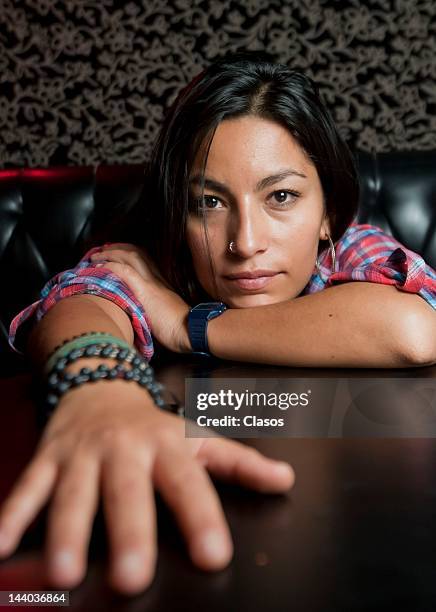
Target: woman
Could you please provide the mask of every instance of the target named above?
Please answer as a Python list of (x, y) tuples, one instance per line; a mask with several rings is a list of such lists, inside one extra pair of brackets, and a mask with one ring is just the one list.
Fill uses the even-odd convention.
[[(375, 227), (355, 223), (358, 195), (356, 171), (349, 152), (309, 78), (264, 60), (235, 56), (218, 61), (198, 76), (179, 96), (167, 116), (154, 151), (148, 181), (138, 210), (145, 215), (137, 236), (132, 232), (128, 243), (114, 243), (90, 250), (75, 269), (59, 274), (43, 288), (42, 299), (21, 312), (11, 324), (10, 343), (14, 342), (19, 323), (35, 318), (27, 349), (36, 363), (41, 365), (56, 345), (78, 333), (102, 330), (124, 339), (148, 359), (153, 353), (151, 334), (161, 345), (175, 352), (205, 351), (221, 358), (290, 366), (405, 367), (435, 363), (436, 273), (418, 256)], [(14, 550), (22, 533), (46, 500), (52, 495), (47, 542), (48, 573), (53, 585), (68, 587), (79, 583), (86, 569), (86, 552), (100, 485), (111, 546), (111, 582), (115, 588), (130, 594), (145, 588), (152, 579), (156, 554), (153, 484), (173, 509), (186, 538), (192, 560), (203, 569), (220, 569), (230, 561), (233, 546), (220, 503), (205, 471), (263, 491), (285, 492), (293, 485), (293, 470), (233, 441), (216, 438), (185, 439), (182, 419), (158, 410), (140, 387), (119, 380), (82, 386), (63, 395), (44, 432), (35, 457), (3, 505), (0, 517), (0, 549), (5, 556)], [(83, 358), (69, 367), (96, 366), (96, 360)], [(200, 302), (209, 303), (205, 310), (190, 308)]]

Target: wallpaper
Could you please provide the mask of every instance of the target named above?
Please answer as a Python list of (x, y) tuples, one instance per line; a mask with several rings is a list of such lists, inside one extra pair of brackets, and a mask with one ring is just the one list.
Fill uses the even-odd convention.
[(264, 49), (276, 59), (308, 74), (315, 79), (344, 136), (353, 148), (368, 151), (436, 149), (436, 2), (432, 0), (342, 0), (249, 0), (237, 2), (230, 0), (141, 0), (122, 2), (107, 0), (0, 0), (0, 163), (3, 167), (20, 166), (74, 165), (106, 163), (140, 163), (147, 159), (165, 110), (183, 86), (208, 63), (229, 51), (245, 49)]

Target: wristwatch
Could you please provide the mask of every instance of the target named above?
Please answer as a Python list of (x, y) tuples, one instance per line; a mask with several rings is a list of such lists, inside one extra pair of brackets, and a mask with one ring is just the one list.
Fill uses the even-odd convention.
[(227, 309), (226, 305), (222, 302), (205, 302), (197, 305), (190, 310), (188, 317), (188, 331), (193, 353), (210, 356), (207, 338), (207, 330), (208, 322), (220, 315)]

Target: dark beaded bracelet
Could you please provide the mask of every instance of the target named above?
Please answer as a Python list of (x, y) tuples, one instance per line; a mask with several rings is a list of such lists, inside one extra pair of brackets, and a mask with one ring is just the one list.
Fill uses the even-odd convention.
[(71, 388), (77, 387), (86, 382), (93, 382), (104, 379), (114, 379), (118, 378), (126, 380), (132, 380), (138, 383), (149, 391), (154, 401), (158, 407), (164, 407), (165, 403), (160, 393), (162, 385), (154, 380), (153, 375), (143, 375), (143, 372), (136, 368), (130, 369), (126, 369), (122, 366), (118, 365), (111, 368), (101, 363), (96, 371), (86, 367), (82, 368), (78, 373), (65, 379), (62, 373), (53, 372), (47, 380), (47, 386), (48, 392), (46, 400), (50, 408), (54, 408), (63, 394)]
[[(77, 387), (87, 382), (93, 382), (104, 379), (113, 380), (118, 378), (135, 382), (147, 389), (158, 407), (184, 416), (184, 408), (177, 403), (168, 405), (163, 399), (161, 393), (163, 385), (155, 381), (153, 367), (133, 349), (129, 350), (105, 343), (101, 343), (78, 349), (72, 349), (69, 354), (59, 359), (51, 370), (47, 378), (42, 406), (39, 416), (46, 422), (58, 404), (60, 399), (69, 389)], [(98, 356), (111, 357), (123, 362), (130, 363), (132, 367), (127, 369), (120, 363), (111, 368), (104, 364), (100, 364), (95, 371), (86, 366), (75, 374), (65, 371), (66, 366), (84, 356)]]
[(140, 357), (135, 349), (128, 350), (118, 346), (108, 343), (99, 343), (84, 347), (72, 349), (68, 355), (59, 358), (51, 370), (48, 376), (53, 372), (62, 372), (69, 364), (74, 362), (82, 357), (96, 357), (113, 358), (121, 362), (130, 363), (141, 370), (145, 370), (148, 362)]

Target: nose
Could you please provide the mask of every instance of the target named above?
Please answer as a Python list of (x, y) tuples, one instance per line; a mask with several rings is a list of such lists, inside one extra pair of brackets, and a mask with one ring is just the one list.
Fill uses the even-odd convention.
[(234, 240), (235, 246), (234, 252), (237, 256), (247, 259), (253, 256), (257, 253), (265, 251), (268, 247), (268, 230), (267, 221), (262, 214), (262, 211), (257, 209), (254, 202), (248, 202), (242, 207), (238, 207), (233, 216), (229, 233), (229, 242)]

